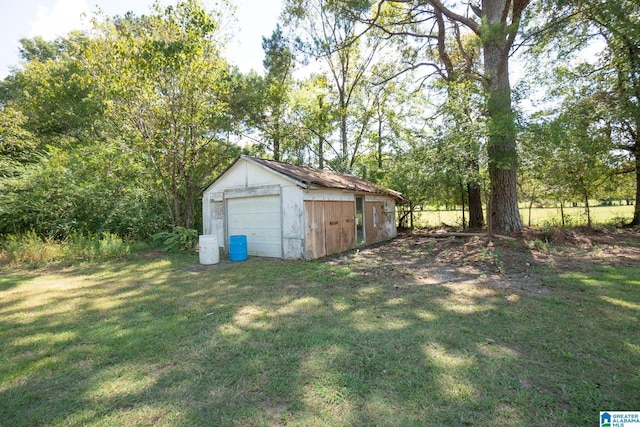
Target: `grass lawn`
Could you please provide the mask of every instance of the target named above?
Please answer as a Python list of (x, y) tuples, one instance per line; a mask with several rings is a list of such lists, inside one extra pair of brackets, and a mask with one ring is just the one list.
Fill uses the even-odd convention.
[[(12, 268), (0, 271), (0, 426), (104, 426), (125, 425), (354, 426), (497, 425), (504, 426), (597, 425), (599, 410), (640, 410), (640, 271), (639, 267), (606, 265), (589, 258), (576, 259), (575, 268), (556, 270), (553, 263), (532, 260), (532, 271), (542, 291), (528, 292), (467, 277), (464, 281), (451, 265), (432, 276), (409, 267), (425, 266), (435, 259), (434, 246), (398, 242), (393, 256), (364, 251), (333, 260), (307, 262), (254, 259), (241, 263), (223, 263), (212, 268), (186, 268), (198, 258), (176, 256), (34, 270)], [(523, 261), (533, 255), (519, 248)], [(461, 247), (454, 242), (448, 251)]]

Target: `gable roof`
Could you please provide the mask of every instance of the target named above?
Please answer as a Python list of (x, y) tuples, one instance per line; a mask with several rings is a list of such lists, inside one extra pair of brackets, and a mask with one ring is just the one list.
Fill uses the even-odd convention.
[(311, 185), (320, 187), (376, 194), (381, 194), (391, 196), (400, 201), (406, 201), (406, 198), (399, 192), (385, 188), (366, 180), (352, 175), (342, 174), (310, 167), (293, 165), (272, 160), (263, 159), (245, 155), (241, 155), (236, 162), (241, 159), (245, 159), (302, 184), (302, 186), (307, 187)]

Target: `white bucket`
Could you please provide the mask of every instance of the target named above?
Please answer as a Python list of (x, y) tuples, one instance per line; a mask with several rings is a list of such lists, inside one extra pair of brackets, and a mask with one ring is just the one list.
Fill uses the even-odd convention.
[(200, 264), (206, 265), (217, 264), (219, 261), (219, 247), (216, 235), (199, 235), (199, 258)]

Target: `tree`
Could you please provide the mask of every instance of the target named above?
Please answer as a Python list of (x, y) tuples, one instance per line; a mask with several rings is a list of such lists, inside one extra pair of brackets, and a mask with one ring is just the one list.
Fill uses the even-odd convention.
[(591, 213), (589, 200), (602, 196), (607, 183), (611, 178), (617, 162), (611, 151), (610, 129), (602, 119), (602, 111), (584, 93), (577, 97), (569, 97), (560, 108), (560, 113), (554, 115), (548, 120), (541, 120), (529, 126), (527, 138), (523, 138), (523, 159), (528, 168), (532, 178), (539, 182), (543, 187), (546, 195), (561, 203), (568, 201), (584, 203), (587, 225), (591, 226)]
[[(379, 38), (361, 39), (357, 30), (358, 22), (353, 20), (351, 14), (342, 2), (331, 0), (285, 0), (284, 12), (285, 22), (293, 27), (294, 32), (297, 32), (296, 42), (298, 50), (305, 56), (305, 60), (312, 58), (321, 60), (327, 68), (328, 75), (336, 94), (336, 116), (339, 134), (339, 149), (335, 150), (338, 156), (333, 163), (333, 168), (343, 172), (349, 172), (355, 163), (362, 144), (363, 130), (367, 128), (368, 122), (371, 118), (370, 114), (357, 116), (358, 109), (352, 108), (358, 93), (366, 83), (367, 72), (371, 67), (384, 39)], [(347, 2), (353, 8), (359, 2)]]
[[(486, 100), (488, 165), (491, 190), (491, 204), (489, 214), (493, 228), (506, 232), (520, 230), (522, 226), (517, 199), (517, 162), (515, 117), (511, 102), (511, 87), (509, 77), (509, 60), (518, 31), (522, 15), (530, 0), (483, 0), (479, 3), (468, 4), (475, 16), (456, 12), (452, 7), (448, 7), (438, 0), (419, 2), (381, 0), (374, 3), (372, 16), (368, 19), (359, 17), (371, 27), (380, 29), (391, 37), (396, 37), (406, 41), (408, 45), (427, 45), (419, 51), (440, 51), (448, 32), (460, 30), (461, 26), (479, 36), (483, 57), (483, 67), (481, 77)], [(437, 62), (420, 56), (406, 65), (406, 69), (425, 67), (435, 68), (437, 73), (451, 65), (446, 63), (446, 57), (440, 57)]]
[(482, 117), (482, 106), (477, 104), (481, 102), (476, 85), (471, 79), (463, 82), (443, 82), (447, 94), (445, 102), (438, 108), (438, 120), (442, 122), (436, 128), (436, 137), (434, 141), (438, 163), (433, 166), (443, 171), (451, 182), (452, 188), (457, 188), (463, 211), (463, 226), (466, 226), (465, 215), (465, 207), (468, 199), (469, 215), (469, 228), (481, 228), (484, 224), (481, 193), (482, 176), (480, 167), (481, 163), (481, 158), (486, 161), (486, 156), (481, 156), (485, 138), (485, 123)]
[(0, 85), (0, 234), (34, 231), (42, 236), (65, 238), (75, 233), (113, 232), (123, 237), (144, 239), (168, 225), (167, 213), (161, 209), (162, 199), (153, 188), (154, 181), (139, 154), (125, 155), (117, 143), (123, 135), (117, 126), (109, 127), (103, 116), (103, 105), (95, 86), (89, 80), (89, 75), (83, 61), (88, 39), (84, 34), (75, 32), (51, 42), (38, 38), (21, 40), (23, 60)]
[(128, 14), (122, 17), (94, 21), (94, 31), (87, 54), (87, 64), (105, 99), (109, 118), (122, 129), (122, 149), (130, 153), (143, 153), (155, 174), (155, 181), (163, 194), (172, 225), (190, 228), (196, 215), (196, 200), (200, 190), (217, 170), (222, 170), (238, 152), (237, 147), (228, 142), (227, 134), (233, 130), (229, 99), (230, 88), (229, 67), (221, 55), (221, 34), (217, 21), (194, 0), (189, 0), (164, 8), (156, 4), (151, 15), (138, 17)]
[(243, 100), (244, 118), (249, 131), (259, 130), (261, 139), (251, 148), (259, 154), (269, 153), (275, 161), (289, 160), (289, 151), (296, 151), (298, 144), (297, 126), (293, 123), (291, 107), (291, 95), (293, 88), (294, 57), (279, 25), (278, 25), (269, 38), (263, 38), (262, 46), (265, 53), (263, 64), (265, 68), (265, 75), (261, 76), (254, 72), (240, 78), (242, 85), (241, 96)]
[(293, 140), (291, 132), (287, 130), (291, 128), (286, 121), (286, 115), (289, 105), (289, 94), (292, 84), (292, 77), (294, 69), (294, 57), (278, 24), (270, 39), (263, 38), (262, 46), (265, 53), (265, 59), (263, 63), (266, 71), (262, 111), (262, 129), (266, 137), (272, 141), (273, 160), (280, 161), (286, 139)]
[(336, 112), (331, 97), (331, 93), (326, 75), (318, 74), (313, 74), (304, 80), (298, 83), (297, 87), (292, 96), (293, 119), (299, 124), (297, 135), (300, 148), (304, 148), (308, 153), (308, 163), (324, 170), (326, 156), (329, 145), (328, 139), (334, 130)]
[(34, 151), (37, 145), (32, 133), (23, 128), (27, 118), (20, 112), (11, 107), (0, 106), (0, 177), (6, 176), (10, 176), (16, 173), (19, 166), (32, 160), (34, 156)]
[(472, 34), (462, 35), (454, 25), (453, 35), (442, 40), (442, 34), (446, 33), (442, 17), (438, 19), (440, 29), (436, 55), (444, 65), (432, 86), (445, 93), (445, 99), (438, 109), (438, 115), (443, 124), (439, 125), (441, 136), (438, 142), (441, 147), (438, 154), (442, 164), (447, 166), (459, 182), (462, 205), (463, 228), (465, 225), (465, 205), (468, 198), (469, 214), (469, 228), (481, 228), (485, 224), (482, 206), (480, 161), (485, 135), (484, 107), (482, 103), (482, 88), (480, 84), (480, 55), (478, 38)]
[[(619, 172), (635, 173), (636, 200), (634, 215), (631, 225), (640, 225), (640, 73), (640, 4), (629, 0), (619, 0), (592, 2), (580, 0), (541, 1), (532, 13), (537, 19), (530, 19), (531, 42), (539, 47), (534, 52), (539, 57), (544, 52), (553, 57), (554, 68), (571, 69), (564, 74), (569, 78), (591, 88), (597, 88), (590, 101), (593, 106), (596, 101), (598, 110), (603, 112), (609, 127), (614, 150), (622, 150), (628, 153), (628, 163), (619, 168)], [(586, 47), (595, 42), (601, 42), (604, 50), (594, 59), (592, 54), (587, 62), (580, 56)]]
[(20, 51), (23, 60), (21, 66), (13, 69), (11, 73), (0, 85), (0, 102), (13, 107), (25, 116), (24, 128), (35, 136), (39, 143), (37, 148), (45, 151), (47, 145), (81, 144), (99, 137), (102, 127), (103, 105), (88, 78), (88, 73), (82, 61), (83, 52), (88, 42), (85, 33), (73, 32), (68, 35), (49, 42), (37, 37), (33, 39), (22, 39)]

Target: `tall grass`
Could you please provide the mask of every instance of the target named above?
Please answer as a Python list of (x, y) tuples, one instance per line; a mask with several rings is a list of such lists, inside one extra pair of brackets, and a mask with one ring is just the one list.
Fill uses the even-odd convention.
[(5, 241), (0, 244), (0, 263), (28, 265), (39, 265), (66, 260), (71, 261), (104, 261), (125, 257), (130, 251), (130, 245), (118, 236), (111, 233), (91, 233), (87, 234), (73, 233), (61, 241), (48, 237), (40, 237), (33, 231), (24, 233), (6, 236)]

